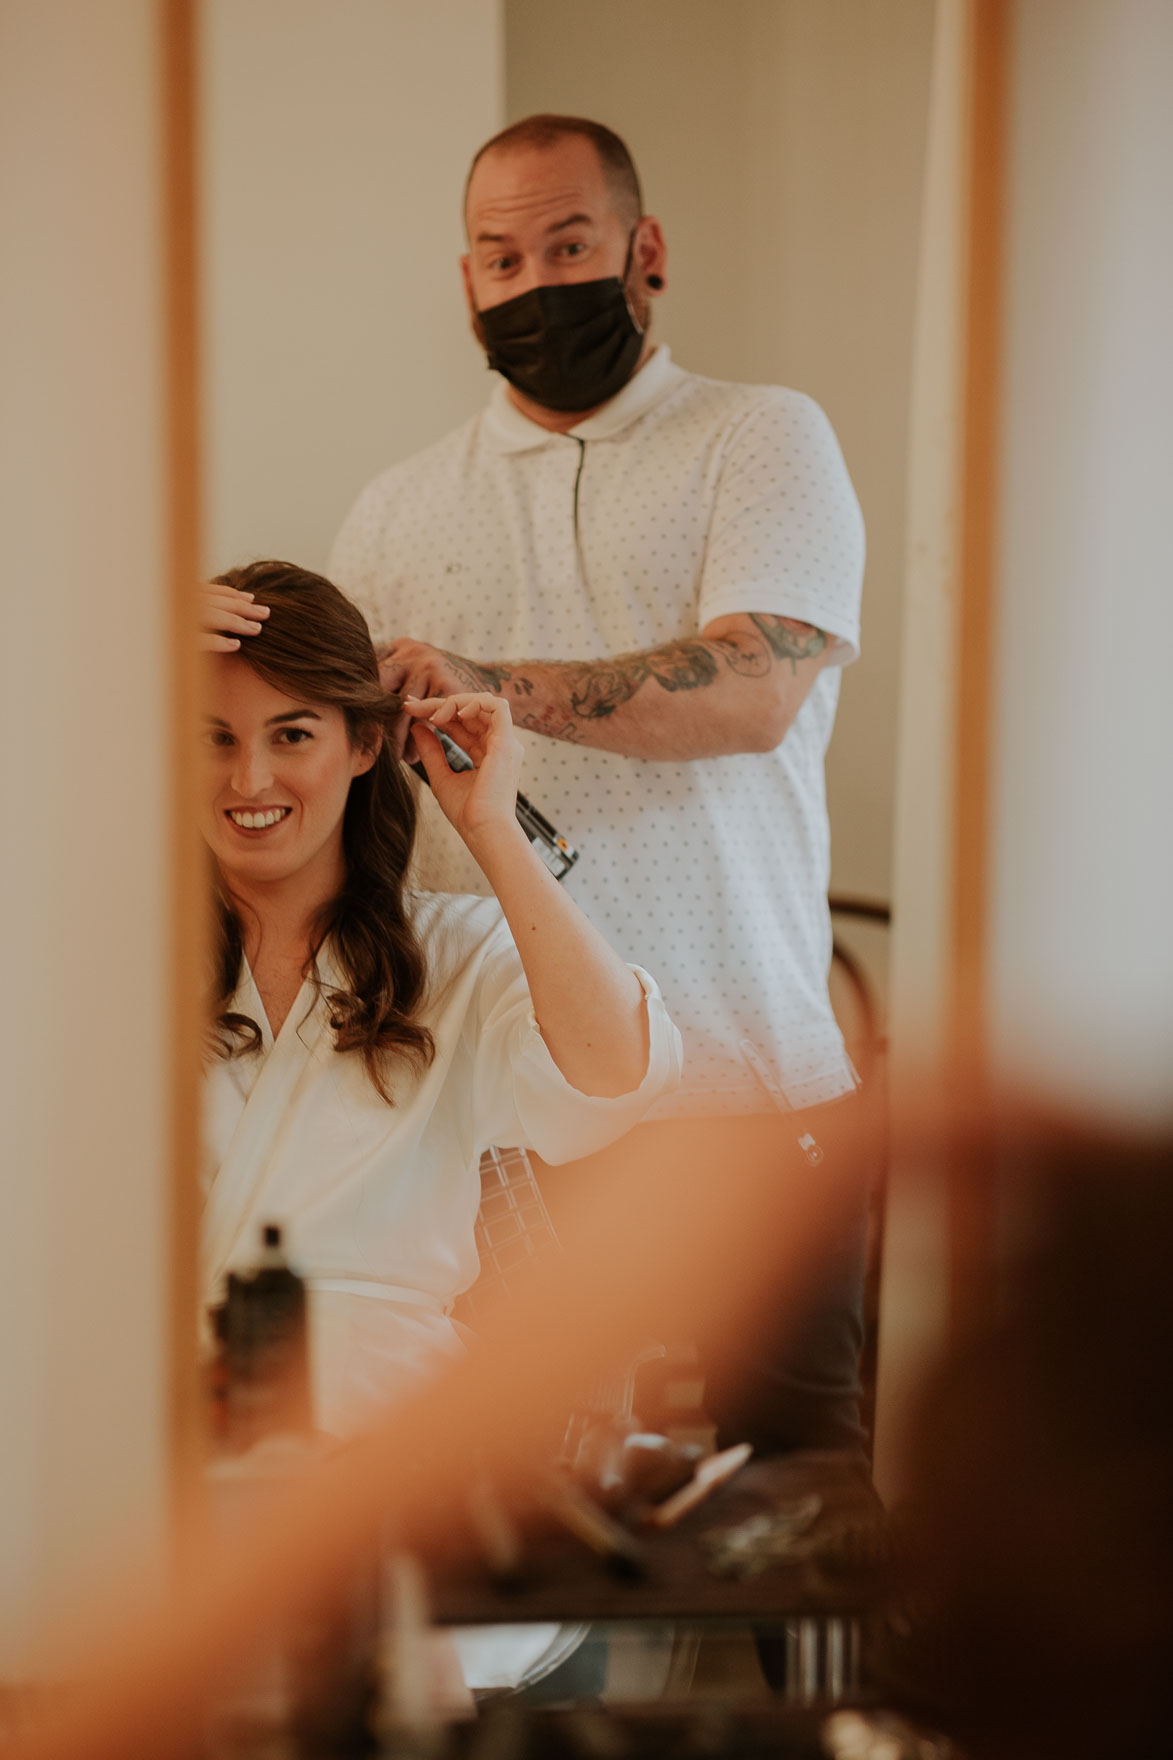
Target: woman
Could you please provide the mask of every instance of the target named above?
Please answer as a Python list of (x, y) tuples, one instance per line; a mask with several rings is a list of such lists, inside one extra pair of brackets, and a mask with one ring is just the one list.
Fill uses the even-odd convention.
[[(291, 1260), (308, 1280), (314, 1403), (321, 1428), (345, 1434), (460, 1347), (447, 1309), (478, 1272), (474, 1240), (481, 1152), (492, 1143), (527, 1145), (551, 1162), (579, 1157), (622, 1135), (679, 1078), (680, 1043), (651, 978), (622, 962), (547, 871), (515, 821), (519, 751), (505, 701), (487, 694), (405, 702), (385, 695), (363, 617), (328, 581), (286, 563), (263, 562), (229, 573), (205, 591), (205, 762), (200, 819), (217, 880), (212, 1055), (206, 1085), (205, 1299), (219, 1300), (227, 1272), (254, 1261), (263, 1222), (281, 1222)], [(415, 819), (412, 793), (391, 740), (407, 718), (406, 755), (422, 762), (438, 802), (491, 883), (496, 899), (415, 894), (406, 883)], [(471, 772), (450, 771), (432, 727), (442, 727), (475, 761)]]

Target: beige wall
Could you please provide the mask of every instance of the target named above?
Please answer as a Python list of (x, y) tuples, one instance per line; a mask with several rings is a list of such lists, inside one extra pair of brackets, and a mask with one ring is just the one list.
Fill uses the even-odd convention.
[(205, 394), (208, 512), (205, 553), (210, 570), (269, 554), (322, 568), (332, 538), (359, 489), (378, 471), (448, 430), (479, 406), (487, 384), (483, 358), (468, 332), (456, 261), (462, 247), (459, 196), (468, 158), (501, 121), (501, 0), (202, 0), (203, 264), (207, 330)]
[(38, 1625), (73, 1581), (107, 1559), (124, 1565), (127, 1539), (160, 1540), (167, 1493), (167, 839), (167, 648), (162, 480), (160, 88), (153, 0), (9, 0), (0, 16), (0, 233), (3, 237), (0, 568), (5, 584), (5, 629), (0, 651), (3, 858), (0, 899), (6, 938), (0, 1083), (0, 1679), (31, 1669)]
[(884, 898), (889, 896), (901, 607), (904, 573), (906, 451), (913, 309), (933, 0), (592, 0), (507, 0), (507, 108), (510, 120), (539, 108), (587, 113), (607, 122), (628, 140), (642, 172), (647, 206), (664, 221), (669, 243), (669, 291), (657, 307), (656, 324), (682, 364), (720, 377), (792, 384), (824, 404), (839, 435), (867, 520), (869, 555), (864, 606), (864, 659), (847, 673), (829, 767), (835, 886)]

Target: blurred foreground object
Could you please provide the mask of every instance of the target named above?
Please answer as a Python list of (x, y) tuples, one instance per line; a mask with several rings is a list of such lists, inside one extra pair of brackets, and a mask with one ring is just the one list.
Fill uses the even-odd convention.
[(880, 1690), (949, 1731), (971, 1755), (1137, 1760), (1167, 1751), (1173, 1710), (1173, 1375), (1173, 1304), (1169, 1258), (1173, 1232), (1173, 1143), (1168, 1139), (1140, 1141), (1036, 1121), (978, 1131), (959, 1152), (954, 1179), (991, 1184), (1004, 1244), (1001, 1264), (981, 1272), (969, 1335), (959, 1340), (924, 1388), (910, 1442), (907, 1601)]
[[(271, 1625), (325, 1604), (382, 1542), (430, 1560), (452, 1539), (472, 1483), (488, 1473), (508, 1508), (533, 1480), (534, 1464), (556, 1455), (570, 1410), (650, 1337), (652, 1316), (665, 1316), (671, 1338), (693, 1334), (730, 1365), (741, 1358), (746, 1317), (781, 1290), (798, 1302), (803, 1281), (835, 1232), (839, 1207), (854, 1204), (862, 1161), (845, 1135), (843, 1156), (827, 1157), (816, 1194), (807, 1182), (778, 1181), (775, 1121), (769, 1121), (717, 1183), (698, 1143), (683, 1140), (632, 1189), (621, 1168), (609, 1170), (579, 1196), (583, 1212), (574, 1250), (536, 1265), (524, 1291), (487, 1325), (474, 1350), (385, 1415), (369, 1433), (276, 1490), (238, 1538), (212, 1534), (198, 1504), (177, 1525), (175, 1590), (162, 1597), (156, 1585), (104, 1579), (86, 1595), (95, 1616), (59, 1655), (59, 1678), (93, 1683), (61, 1696), (37, 1727), (10, 1750), (28, 1760), (128, 1760), (139, 1753), (188, 1760), (201, 1705), (231, 1676), (248, 1648)], [(684, 1543), (694, 1520), (707, 1525), (746, 1514), (740, 1499), (753, 1495), (753, 1462), (690, 1519), (647, 1542)], [(617, 1580), (569, 1535), (566, 1543), (631, 1618), (655, 1585)], [(727, 1595), (742, 1618), (748, 1587), (713, 1578), (697, 1560), (705, 1607)], [(489, 1594), (500, 1595), (478, 1560), (475, 1572)], [(476, 1617), (463, 1593), (458, 1618)], [(435, 1613), (446, 1618), (438, 1582)]]

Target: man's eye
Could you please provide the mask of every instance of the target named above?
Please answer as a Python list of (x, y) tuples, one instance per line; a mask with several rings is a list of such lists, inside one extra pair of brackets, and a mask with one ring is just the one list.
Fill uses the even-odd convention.
[(502, 272), (508, 269), (512, 265), (513, 259), (507, 256), (497, 256), (489, 260), (488, 267), (491, 272)]
[(576, 256), (583, 253), (587, 248), (585, 241), (566, 241), (561, 248), (561, 254), (568, 256)]

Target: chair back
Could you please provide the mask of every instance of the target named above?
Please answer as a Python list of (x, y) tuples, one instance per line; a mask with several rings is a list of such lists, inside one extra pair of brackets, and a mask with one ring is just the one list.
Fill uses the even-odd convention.
[(526, 1149), (493, 1147), (485, 1151), (480, 1161), (481, 1199), (475, 1232), (481, 1271), (475, 1283), (458, 1300), (453, 1311), (455, 1318), (474, 1329), (516, 1293), (534, 1259), (560, 1247)]

